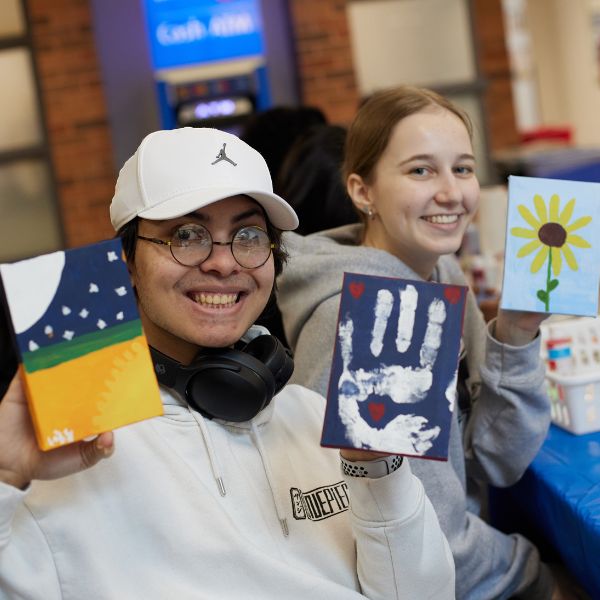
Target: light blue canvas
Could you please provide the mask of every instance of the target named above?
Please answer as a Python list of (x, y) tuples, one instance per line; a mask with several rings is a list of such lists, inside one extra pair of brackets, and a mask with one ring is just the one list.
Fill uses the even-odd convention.
[(552, 179), (510, 176), (509, 180), (505, 259), (501, 308), (508, 309), (585, 316), (596, 316), (598, 311), (598, 288), (600, 273), (600, 184)]

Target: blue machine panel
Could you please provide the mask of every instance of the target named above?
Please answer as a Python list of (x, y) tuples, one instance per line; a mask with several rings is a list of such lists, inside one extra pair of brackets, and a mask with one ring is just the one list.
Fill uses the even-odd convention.
[(145, 0), (146, 12), (153, 65), (155, 69), (160, 69), (251, 56), (263, 55), (262, 22), (258, 0)]

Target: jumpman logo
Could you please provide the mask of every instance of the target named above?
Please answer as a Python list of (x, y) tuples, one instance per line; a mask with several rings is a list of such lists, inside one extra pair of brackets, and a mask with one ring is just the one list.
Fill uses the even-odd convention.
[(221, 161), (226, 161), (233, 165), (233, 166), (237, 166), (238, 165), (227, 156), (225, 151), (226, 143), (224, 143), (222, 148), (217, 155), (215, 161), (210, 164), (214, 165)]

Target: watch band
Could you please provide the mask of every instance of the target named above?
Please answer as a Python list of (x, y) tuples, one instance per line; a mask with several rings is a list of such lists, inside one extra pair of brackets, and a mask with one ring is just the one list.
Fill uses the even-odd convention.
[(349, 461), (340, 456), (342, 470), (343, 474), (354, 477), (380, 478), (393, 472), (399, 468), (403, 461), (403, 457), (398, 455), (391, 455), (368, 461)]

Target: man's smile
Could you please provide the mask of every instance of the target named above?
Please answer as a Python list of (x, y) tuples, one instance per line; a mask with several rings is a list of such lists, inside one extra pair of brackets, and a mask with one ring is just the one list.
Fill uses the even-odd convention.
[(238, 301), (241, 296), (241, 292), (233, 293), (198, 292), (193, 292), (188, 295), (193, 301), (204, 306), (215, 308), (228, 308), (233, 306)]

